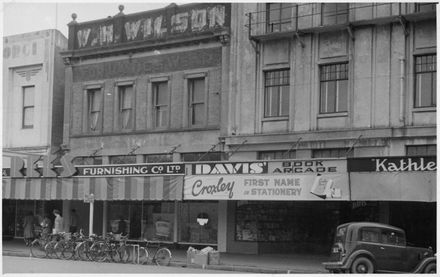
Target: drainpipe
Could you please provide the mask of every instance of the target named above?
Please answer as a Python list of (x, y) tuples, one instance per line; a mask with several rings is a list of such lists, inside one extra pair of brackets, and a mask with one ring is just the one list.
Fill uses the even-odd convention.
[(400, 104), (399, 117), (399, 121), (404, 122), (404, 111), (405, 105), (404, 101), (405, 83), (405, 60), (402, 56), (399, 60), (400, 62)]

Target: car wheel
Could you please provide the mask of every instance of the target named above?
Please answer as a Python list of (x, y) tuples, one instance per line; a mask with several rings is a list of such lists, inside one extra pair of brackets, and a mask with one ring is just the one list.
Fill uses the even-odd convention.
[(436, 273), (436, 263), (431, 263), (427, 265), (424, 270), (424, 273)]
[(374, 266), (372, 262), (369, 258), (363, 257), (359, 257), (354, 260), (351, 267), (351, 273), (373, 273), (374, 271)]

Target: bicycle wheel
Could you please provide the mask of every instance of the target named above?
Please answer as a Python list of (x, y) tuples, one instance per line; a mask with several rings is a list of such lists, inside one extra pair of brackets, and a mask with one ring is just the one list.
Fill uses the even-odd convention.
[(95, 243), (90, 247), (89, 254), (89, 258), (93, 261), (99, 262), (103, 262), (106, 259), (108, 248), (104, 243), (100, 242), (99, 243)]
[(55, 245), (58, 243), (55, 241), (49, 241), (45, 246), (46, 256), (50, 258), (58, 258), (55, 249)]
[(109, 247), (109, 255), (112, 261), (117, 263), (122, 261), (119, 253), (119, 246), (116, 245), (112, 243)]
[(83, 241), (77, 245), (75, 249), (76, 255), (80, 260), (85, 261), (89, 260), (90, 259), (88, 254), (89, 250), (89, 244), (87, 241)]
[(147, 264), (148, 262), (149, 254), (147, 248), (144, 247), (140, 247), (139, 250), (139, 264)]
[[(118, 252), (120, 256), (120, 259), (122, 263), (126, 263), (130, 260), (131, 254), (133, 248), (129, 247), (125, 246), (127, 245), (123, 245), (119, 247)], [(135, 257), (132, 258), (135, 259)]]
[(59, 258), (64, 259), (64, 256), (63, 258), (62, 253), (65, 247), (67, 247), (67, 242), (63, 240), (58, 242), (57, 242), (54, 247), (54, 251), (58, 259)]
[(61, 252), (61, 258), (64, 259), (69, 260), (73, 258), (75, 254), (75, 246), (76, 246), (74, 242), (70, 241), (66, 243), (65, 243), (63, 248)]
[(30, 251), (31, 257), (40, 258), (44, 258), (46, 257), (45, 246), (45, 242), (44, 242), (41, 240), (37, 239), (33, 241), (30, 246)]
[(171, 258), (171, 251), (166, 248), (160, 248), (156, 253), (154, 259), (157, 265), (164, 266), (168, 266), (170, 262)]

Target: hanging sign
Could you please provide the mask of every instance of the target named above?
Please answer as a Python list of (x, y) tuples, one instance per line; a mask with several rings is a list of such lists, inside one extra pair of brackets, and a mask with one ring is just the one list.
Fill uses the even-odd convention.
[(303, 175), (299, 174), (293, 175), (229, 175), (207, 176), (186, 176), (184, 186), (184, 200), (191, 200), (278, 200), (282, 201), (289, 200), (349, 200), (348, 179), (348, 174), (311, 174)]

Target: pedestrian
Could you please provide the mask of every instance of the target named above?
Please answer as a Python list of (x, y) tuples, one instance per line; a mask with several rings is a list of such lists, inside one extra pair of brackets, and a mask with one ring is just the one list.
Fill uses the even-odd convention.
[(63, 226), (64, 224), (63, 219), (59, 210), (56, 209), (52, 211), (55, 216), (54, 223), (53, 234), (57, 234), (61, 232), (63, 232)]
[(52, 225), (52, 221), (50, 219), (48, 214), (45, 214), (43, 220), (40, 225), (41, 225), (42, 229), (42, 237), (43, 239), (47, 239), (48, 236), (51, 232)]
[(127, 235), (126, 234), (127, 225), (122, 215), (120, 215), (120, 219), (118, 223), (118, 229), (117, 233), (122, 235), (123, 236)]
[(77, 232), (78, 224), (78, 216), (75, 209), (72, 209), (71, 212), (70, 219), (70, 223), (69, 232), (72, 233), (72, 234)]
[(30, 211), (28, 211), (26, 217), (25, 215), (23, 224), (24, 234), (24, 238), (26, 246), (29, 246), (30, 244), (33, 240), (35, 236), (35, 218), (34, 214)]

